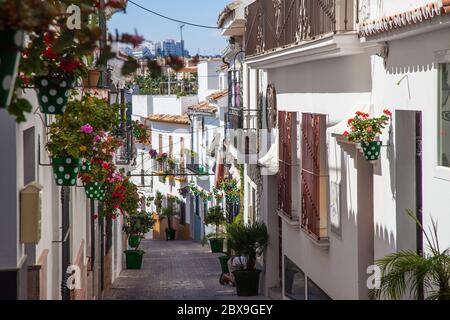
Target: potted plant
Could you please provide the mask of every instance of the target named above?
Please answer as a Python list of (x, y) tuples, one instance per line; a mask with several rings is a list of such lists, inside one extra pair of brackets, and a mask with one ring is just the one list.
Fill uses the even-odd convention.
[(343, 135), (348, 141), (361, 144), (361, 147), (365, 158), (369, 161), (374, 161), (378, 160), (381, 154), (382, 141), (378, 141), (379, 136), (382, 132), (382, 131), (391, 120), (392, 113), (386, 109), (381, 117), (369, 117), (369, 114), (357, 111), (355, 117), (348, 120), (348, 124), (350, 131), (345, 131)]
[(428, 250), (423, 256), (414, 251), (409, 250), (393, 253), (376, 261), (376, 265), (381, 269), (381, 276), (379, 288), (370, 291), (371, 298), (386, 299), (400, 299), (408, 292), (418, 299), (424, 297), (428, 300), (450, 300), (450, 248), (441, 248), (439, 241), (437, 222), (432, 219), (432, 226), (429, 233), (424, 228), (422, 224), (411, 210), (407, 210), (407, 214), (414, 220), (423, 234), (428, 246)]
[(206, 225), (213, 225), (215, 228), (215, 233), (208, 236), (211, 249), (212, 253), (219, 253), (223, 252), (224, 238), (220, 236), (220, 228), (226, 221), (223, 210), (221, 206), (214, 206), (209, 209), (204, 221)]
[(133, 121), (133, 127), (132, 125), (133, 131), (133, 135), (137, 142), (143, 144), (148, 144), (150, 138), (147, 129), (145, 125), (140, 123), (137, 121)]
[(168, 223), (168, 226), (165, 231), (166, 233), (166, 237), (167, 241), (171, 241), (175, 240), (175, 237), (176, 231), (173, 227), (173, 223), (172, 219), (176, 216), (176, 214), (173, 207), (173, 203), (169, 203), (167, 207), (162, 208), (161, 214), (160, 215), (160, 219), (162, 220), (167, 219)]
[(258, 222), (250, 225), (238, 224), (232, 224), (228, 226), (227, 231), (229, 238), (229, 247), (240, 257), (242, 256), (246, 258), (246, 266), (240, 270), (237, 270), (233, 272), (235, 279), (236, 287), (238, 296), (254, 296), (258, 295), (259, 287), (259, 279), (261, 270), (256, 270), (256, 261), (257, 257), (263, 254), (268, 244), (268, 235), (266, 226), (262, 223)]
[(80, 123), (76, 121), (72, 121), (67, 117), (62, 117), (57, 121), (51, 124), (49, 129), (50, 139), (46, 146), (52, 159), (52, 163), (56, 184), (60, 186), (72, 186), (76, 185), (77, 177), (81, 164), (80, 153), (84, 150), (80, 147), (84, 145), (88, 145), (87, 141), (91, 140), (92, 127), (88, 124), (80, 126)]
[(110, 164), (108, 162), (101, 160), (94, 160), (88, 173), (80, 173), (80, 177), (83, 183), (87, 197), (94, 200), (103, 201), (105, 200), (106, 192), (106, 188), (105, 184), (106, 180), (109, 175)]
[(0, 61), (1, 65), (0, 72), (0, 108), (8, 108), (12, 100), (21, 54), (24, 44), (24, 36), (25, 32), (34, 32), (38, 33), (43, 32), (48, 29), (52, 21), (58, 12), (52, 4), (38, 0), (5, 0), (1, 2), (0, 21), (0, 39), (2, 39), (2, 44), (0, 50)]
[(127, 269), (141, 269), (142, 265), (143, 257), (145, 251), (139, 249), (140, 244), (146, 233), (148, 233), (153, 227), (155, 223), (152, 214), (142, 211), (134, 214), (130, 214), (125, 217), (124, 222), (123, 230), (128, 236), (128, 244), (131, 249), (124, 251), (126, 257), (126, 261)]

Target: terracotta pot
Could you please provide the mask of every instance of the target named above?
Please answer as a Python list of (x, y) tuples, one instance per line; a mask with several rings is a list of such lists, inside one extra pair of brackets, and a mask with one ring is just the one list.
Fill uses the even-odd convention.
[(101, 72), (98, 70), (90, 70), (88, 74), (88, 83), (89, 87), (97, 87), (100, 78)]

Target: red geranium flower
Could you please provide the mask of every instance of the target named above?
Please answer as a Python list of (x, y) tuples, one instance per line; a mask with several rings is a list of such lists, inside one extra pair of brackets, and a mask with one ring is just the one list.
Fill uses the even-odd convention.
[(392, 112), (390, 110), (386, 109), (382, 111), (384, 112), (383, 113), (387, 116), (392, 117)]
[(353, 123), (354, 119), (352, 118), (348, 120), (348, 125), (351, 125)]
[(57, 55), (56, 55), (51, 47), (49, 47), (45, 49), (42, 54), (45, 58), (52, 59), (56, 59)]
[(346, 130), (342, 135), (342, 137), (347, 137), (349, 134), (348, 130), (347, 132)]

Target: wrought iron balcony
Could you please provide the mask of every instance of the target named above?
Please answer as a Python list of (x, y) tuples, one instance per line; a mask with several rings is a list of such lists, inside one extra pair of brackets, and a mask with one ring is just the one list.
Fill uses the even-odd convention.
[(355, 25), (354, 20), (357, 15), (354, 8), (355, 4), (359, 0), (257, 0), (247, 7), (246, 16), (246, 30), (245, 35), (247, 40), (246, 51), (246, 55), (249, 56), (260, 54), (276, 49), (320, 38), (322, 36), (335, 33), (355, 30)]
[(200, 162), (194, 155), (192, 158), (191, 156), (186, 166), (186, 168), (193, 173), (199, 175), (206, 174), (204, 175), (209, 174), (209, 169), (208, 165), (198, 163)]

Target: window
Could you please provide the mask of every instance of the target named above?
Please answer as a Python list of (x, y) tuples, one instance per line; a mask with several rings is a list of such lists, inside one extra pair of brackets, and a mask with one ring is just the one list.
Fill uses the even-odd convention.
[(439, 143), (439, 156), (438, 160), (440, 166), (450, 167), (450, 63), (444, 63), (440, 64), (439, 71)]
[(36, 161), (35, 138), (35, 128), (31, 127), (23, 132), (23, 151), (24, 181), (24, 186), (36, 180), (36, 170), (35, 172), (36, 165)]
[(305, 275), (302, 270), (299, 269), (290, 259), (285, 256), (284, 259), (284, 291), (285, 296), (295, 300), (306, 300), (306, 290)]
[(296, 132), (297, 124), (297, 113), (280, 111), (278, 115), (279, 123), (279, 139), (280, 143), (279, 152), (279, 162), (278, 185), (278, 211), (287, 216), (293, 218), (293, 211), (294, 209), (292, 203), (292, 186), (296, 184), (294, 172), (293, 170), (295, 161), (294, 157), (296, 154), (296, 148), (297, 136)]
[(321, 115), (304, 113), (302, 116), (302, 149), (301, 192), (302, 197), (301, 208), (302, 213), (301, 220), (302, 227), (310, 235), (318, 240), (327, 238), (328, 234), (328, 205), (327, 201), (328, 185), (328, 180), (326, 164), (326, 115)]
[(295, 263), (286, 256), (284, 256), (284, 295), (289, 298), (295, 300), (332, 300), (319, 286), (308, 277), (305, 274)]
[(331, 300), (331, 298), (318, 286), (309, 278), (308, 279), (307, 286), (308, 300)]

